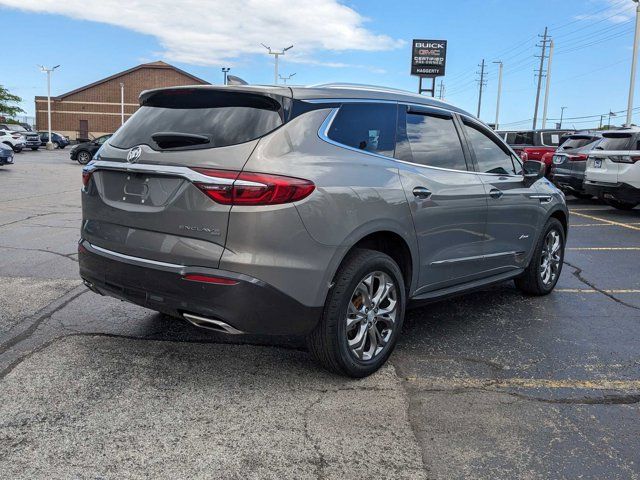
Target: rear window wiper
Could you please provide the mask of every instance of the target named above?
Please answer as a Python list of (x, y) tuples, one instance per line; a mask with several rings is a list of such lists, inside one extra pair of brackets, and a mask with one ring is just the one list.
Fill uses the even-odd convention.
[(206, 136), (202, 135), (178, 132), (156, 132), (150, 136), (158, 145), (161, 148), (173, 148), (189, 146), (206, 144), (210, 143), (210, 138)]

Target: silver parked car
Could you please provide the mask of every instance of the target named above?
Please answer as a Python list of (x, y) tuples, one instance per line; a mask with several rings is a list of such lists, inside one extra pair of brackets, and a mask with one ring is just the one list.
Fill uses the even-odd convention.
[(139, 111), (103, 146), (83, 172), (83, 224), (79, 246), (81, 275), (90, 289), (190, 321), (198, 326), (228, 333), (305, 335), (312, 354), (329, 370), (360, 378), (376, 371), (391, 354), (400, 333), (406, 308), (511, 279), (525, 293), (544, 296), (553, 290), (562, 269), (568, 214), (563, 194), (543, 177), (544, 165), (533, 161), (523, 163), (491, 129), (464, 111), (424, 96), (381, 88), (333, 85), (304, 88), (233, 86), (176, 87), (142, 92)]

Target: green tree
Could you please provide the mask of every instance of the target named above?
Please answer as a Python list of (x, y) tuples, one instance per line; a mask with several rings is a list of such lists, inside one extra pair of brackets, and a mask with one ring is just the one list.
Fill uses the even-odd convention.
[(23, 100), (18, 96), (10, 93), (4, 86), (0, 85), (0, 114), (6, 114), (4, 115), (14, 116), (21, 112), (22, 113), (25, 111), (15, 104), (20, 102)]

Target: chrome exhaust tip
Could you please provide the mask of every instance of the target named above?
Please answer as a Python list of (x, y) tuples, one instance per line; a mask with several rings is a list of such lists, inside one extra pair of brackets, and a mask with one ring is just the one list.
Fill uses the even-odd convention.
[(223, 333), (236, 335), (245, 333), (220, 320), (200, 316), (188, 313), (183, 313), (183, 316), (188, 322), (197, 327)]

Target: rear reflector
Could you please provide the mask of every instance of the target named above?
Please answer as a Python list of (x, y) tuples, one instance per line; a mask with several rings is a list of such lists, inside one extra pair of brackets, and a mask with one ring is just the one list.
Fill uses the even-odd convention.
[(235, 280), (231, 279), (224, 278), (205, 275), (197, 274), (187, 274), (182, 277), (183, 280), (221, 285), (237, 285), (239, 282)]
[(315, 188), (313, 182), (298, 178), (249, 172), (244, 172), (204, 169), (194, 169), (201, 174), (234, 181), (231, 183), (206, 183), (198, 182), (194, 184), (214, 201), (224, 205), (242, 205), (247, 206), (284, 204), (302, 200), (312, 193)]
[(83, 169), (82, 172), (82, 182), (84, 187), (86, 187), (88, 184), (92, 175), (92, 171), (90, 170)]

